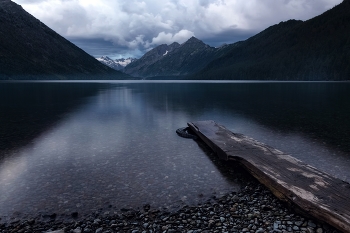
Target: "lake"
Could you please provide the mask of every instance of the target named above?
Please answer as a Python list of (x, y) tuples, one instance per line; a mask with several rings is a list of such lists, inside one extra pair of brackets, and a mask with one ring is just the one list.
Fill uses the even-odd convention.
[(220, 196), (239, 189), (241, 184), (235, 175), (235, 171), (219, 160), (200, 142), (179, 137), (175, 132), (177, 128), (184, 127), (190, 121), (213, 120), (236, 133), (241, 133), (281, 150), (321, 170), (346, 181), (350, 182), (350, 82), (187, 82), (165, 81), (134, 81), (97, 82), (0, 82), (0, 216), (5, 220), (10, 216), (21, 217), (43, 213), (55, 213), (69, 216), (72, 212), (87, 213), (103, 209), (107, 211), (124, 208), (137, 208), (149, 203), (153, 208), (173, 210), (184, 205), (201, 203), (214, 196)]

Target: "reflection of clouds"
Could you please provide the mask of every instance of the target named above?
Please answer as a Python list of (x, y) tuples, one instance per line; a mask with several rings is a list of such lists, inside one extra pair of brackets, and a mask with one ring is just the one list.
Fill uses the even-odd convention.
[(14, 157), (5, 159), (0, 166), (0, 188), (1, 188), (5, 187), (3, 191), (2, 189), (1, 195), (2, 197), (4, 193), (6, 193), (6, 186), (8, 186), (15, 182), (27, 169), (27, 159), (25, 155), (23, 157), (23, 153), (18, 155), (14, 155), (12, 156)]
[[(243, 114), (248, 110), (257, 106), (247, 104), (251, 95), (250, 84), (244, 89), (240, 85), (223, 83), (224, 84), (175, 84), (133, 83), (131, 84), (118, 84), (109, 89), (101, 89), (96, 96), (81, 100), (82, 105), (74, 111), (66, 114), (62, 121), (33, 141), (31, 145), (18, 151), (11, 159), (0, 165), (0, 215), (17, 210), (35, 213), (39, 210), (47, 209), (56, 213), (70, 213), (74, 211), (84, 212), (104, 207), (105, 201), (119, 209), (128, 206), (138, 207), (142, 204), (148, 203), (155, 207), (176, 205), (186, 195), (186, 204), (209, 198), (214, 192), (219, 193), (234, 189), (231, 178), (235, 175), (225, 177), (225, 171), (207, 157), (195, 142), (178, 137), (175, 132), (177, 128), (185, 126), (188, 121), (213, 119), (236, 133), (241, 133), (275, 147), (293, 155), (327, 172), (346, 176), (350, 160), (335, 152), (299, 132), (265, 126), (257, 122), (260, 112), (253, 114)], [(255, 91), (260, 98), (262, 88)], [(242, 103), (243, 107), (235, 105), (232, 103)]]
[(187, 201), (197, 201), (197, 191), (209, 198), (215, 190), (230, 190), (234, 189), (229, 182), (219, 174), (211, 177), (202, 173), (206, 170), (218, 170), (192, 140), (185, 140), (177, 136), (175, 132), (176, 128), (185, 124), (188, 117), (184, 111), (174, 112), (171, 100), (161, 97), (156, 99), (157, 105), (168, 106), (166, 111), (154, 109), (153, 103), (146, 102), (143, 89), (118, 87), (102, 90), (97, 96), (88, 98), (75, 112), (71, 112), (53, 128), (45, 132), (33, 141), (31, 147), (23, 148), (12, 163), (1, 165), (7, 166), (7, 170), (1, 170), (1, 178), (11, 172), (12, 180), (0, 184), (2, 192), (0, 207), (0, 215), (11, 213), (16, 210), (22, 212), (35, 213), (44, 209), (57, 213), (65, 213), (69, 214), (74, 210), (85, 212), (97, 208), (102, 208), (107, 201), (118, 208), (129, 206), (137, 207), (148, 201), (153, 207), (172, 206), (184, 196), (192, 194), (196, 197)]
[(111, 90), (107, 90), (100, 92), (97, 98), (97, 106), (102, 110), (108, 111), (113, 110), (116, 108), (128, 108), (126, 107), (132, 108), (132, 90), (131, 90), (127, 88), (121, 88), (123, 87)]

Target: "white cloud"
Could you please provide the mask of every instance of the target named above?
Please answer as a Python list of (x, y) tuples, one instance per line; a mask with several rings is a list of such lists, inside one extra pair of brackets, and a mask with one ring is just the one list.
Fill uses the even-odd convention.
[[(12, 0), (22, 5), (26, 10), (60, 34), (68, 38), (96, 39), (101, 38), (123, 48), (138, 51), (144, 51), (153, 46), (164, 43), (183, 42), (194, 35), (199, 39), (220, 37), (220, 35), (225, 35), (222, 41), (218, 38), (214, 41), (234, 42), (236, 37), (241, 39), (243, 35), (253, 35), (269, 26), (292, 18), (305, 20), (311, 18), (340, 3), (342, 0), (239, 0)], [(232, 41), (227, 41), (228, 37), (232, 37)]]
[(157, 36), (152, 39), (152, 41), (151, 45), (167, 44), (171, 44), (173, 42), (183, 43), (184, 42), (190, 38), (190, 37), (195, 36), (193, 32), (183, 29), (185, 30), (180, 30), (180, 31), (174, 34), (170, 33), (160, 32)]

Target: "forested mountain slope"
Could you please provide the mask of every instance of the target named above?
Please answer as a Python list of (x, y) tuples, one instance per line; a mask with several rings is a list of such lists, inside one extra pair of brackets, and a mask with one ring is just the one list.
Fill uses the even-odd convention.
[(127, 79), (131, 77), (103, 65), (94, 58), (52, 30), (27, 12), (20, 6), (9, 0), (0, 0), (0, 80), (19, 79)]
[(159, 77), (161, 78), (165, 77), (175, 79), (181, 78), (187, 75), (195, 73), (203, 68), (211, 61), (219, 56), (222, 48), (217, 48), (211, 47), (195, 37), (192, 37), (182, 44), (176, 43), (176, 42), (170, 45), (161, 45), (151, 50), (138, 60), (126, 66), (124, 70), (127, 74), (144, 78), (155, 78)]
[(203, 69), (194, 75), (187, 78), (190, 79), (220, 79), (243, 80), (350, 80), (350, 0), (344, 0), (342, 3), (321, 15), (304, 22), (302, 21), (290, 20), (270, 27), (258, 34), (232, 47), (221, 57), (212, 61)]

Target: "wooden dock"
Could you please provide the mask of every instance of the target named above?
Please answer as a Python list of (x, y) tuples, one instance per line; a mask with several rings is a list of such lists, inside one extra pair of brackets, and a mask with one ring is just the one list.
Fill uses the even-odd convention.
[(287, 202), (292, 208), (297, 210), (329, 224), (341, 231), (346, 232), (350, 232), (350, 184), (320, 171), (313, 167), (302, 162), (291, 156), (248, 137), (241, 134), (236, 134), (228, 130), (223, 126), (219, 125), (213, 121), (188, 122), (189, 127), (223, 160), (232, 160), (237, 162), (269, 189), (281, 200)]

